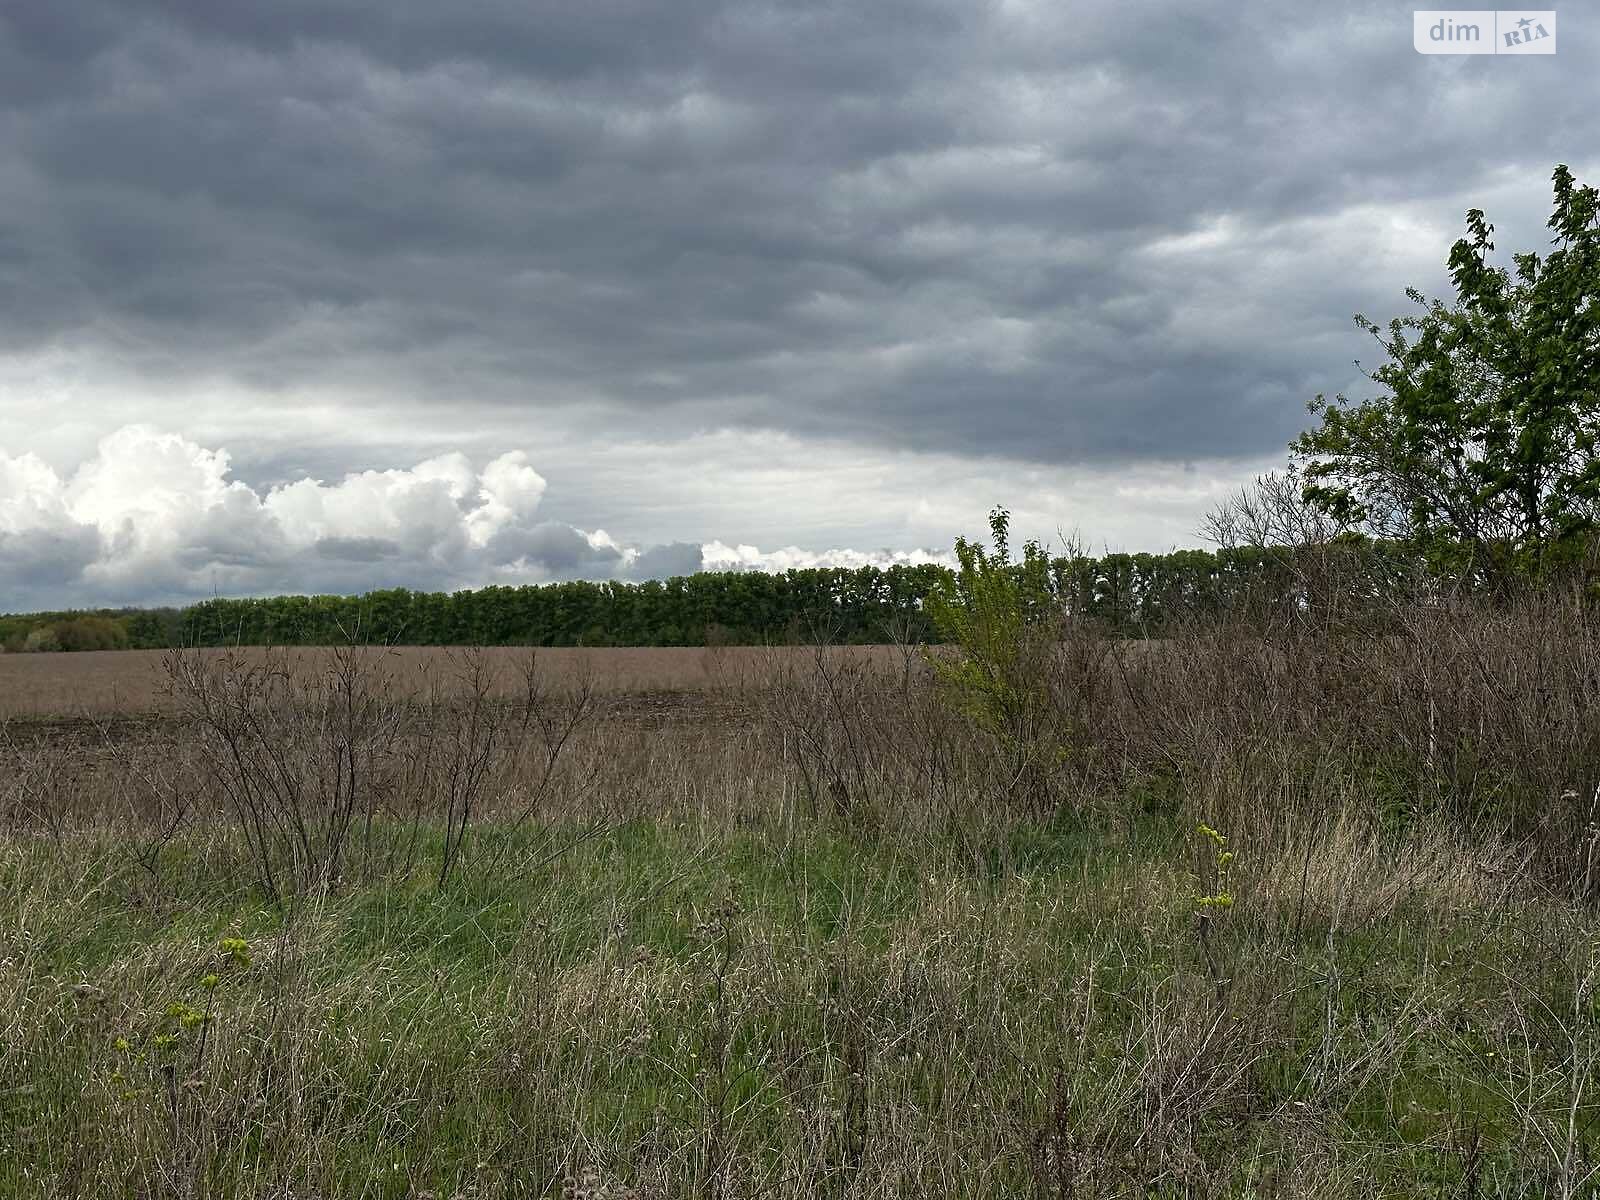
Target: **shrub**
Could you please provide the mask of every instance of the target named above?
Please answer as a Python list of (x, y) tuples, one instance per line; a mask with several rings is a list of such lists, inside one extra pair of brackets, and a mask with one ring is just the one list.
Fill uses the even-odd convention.
[(958, 571), (934, 586), (926, 607), (939, 636), (957, 649), (955, 654), (932, 653), (927, 657), (944, 696), (964, 715), (996, 742), (1010, 763), (1011, 774), (1035, 808), (1047, 807), (1049, 773), (1068, 755), (1066, 711), (1053, 693), (1052, 682), (1061, 626), (1059, 608), (1050, 587), (1050, 558), (1036, 541), (1024, 544), (1022, 562), (1013, 562), (1010, 552), (1008, 511), (998, 507), (989, 516), (993, 550), (963, 538), (957, 540)]
[(58, 622), (52, 626), (61, 650), (72, 651), (126, 649), (130, 643), (126, 628), (118, 621), (111, 618), (99, 616), (81, 616)]
[(50, 626), (41, 626), (32, 630), (26, 635), (21, 648), (24, 652), (52, 652), (59, 651), (63, 648), (54, 627)]

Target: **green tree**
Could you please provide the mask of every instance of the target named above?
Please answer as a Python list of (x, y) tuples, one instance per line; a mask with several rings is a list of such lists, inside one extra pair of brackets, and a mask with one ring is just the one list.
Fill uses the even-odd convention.
[(1387, 359), (1368, 375), (1385, 393), (1358, 404), (1318, 396), (1310, 406), (1322, 423), (1291, 445), (1306, 482), (1305, 498), (1350, 526), (1421, 549), (1444, 567), (1473, 569), (1499, 581), (1564, 561), (1585, 544), (1600, 518), (1600, 465), (1594, 453), (1600, 418), (1600, 208), (1595, 187), (1577, 185), (1565, 165), (1554, 171), (1553, 250), (1515, 254), (1512, 269), (1490, 265), (1493, 229), (1479, 209), (1467, 213), (1468, 236), (1455, 243), (1448, 261), (1456, 298), (1450, 305), (1407, 290), (1423, 311), (1391, 321), (1385, 329), (1359, 315), (1356, 322), (1377, 340)]

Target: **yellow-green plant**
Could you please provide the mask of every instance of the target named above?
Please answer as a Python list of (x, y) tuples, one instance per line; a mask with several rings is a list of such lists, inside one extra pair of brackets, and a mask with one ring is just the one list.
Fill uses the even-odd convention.
[(1230, 869), (1236, 855), (1226, 848), (1229, 840), (1216, 829), (1201, 821), (1197, 827), (1198, 834), (1210, 844), (1210, 857), (1203, 881), (1203, 886), (1209, 889), (1193, 899), (1198, 910), (1227, 909), (1234, 905), (1234, 897), (1229, 886)]
[(1235, 900), (1230, 884), (1231, 867), (1235, 857), (1234, 852), (1227, 849), (1228, 838), (1215, 828), (1204, 822), (1197, 824), (1197, 833), (1201, 839), (1206, 862), (1200, 870), (1201, 891), (1192, 898), (1197, 917), (1197, 937), (1219, 1006), (1225, 1004), (1232, 977), (1225, 969), (1213, 944), (1211, 927), (1214, 916), (1233, 907)]
[(1054, 701), (1049, 684), (1053, 649), (1058, 631), (1058, 610), (1050, 585), (1049, 557), (1036, 540), (1025, 543), (1021, 562), (1011, 559), (1008, 511), (998, 507), (989, 515), (993, 549), (959, 537), (956, 542), (957, 570), (934, 587), (926, 603), (927, 613), (947, 648), (928, 652), (927, 658), (944, 696), (954, 708), (999, 742), (1008, 760), (1011, 775), (1038, 805), (1045, 800), (1047, 772), (1068, 757), (1064, 715)]
[(136, 1048), (137, 1039), (122, 1034), (115, 1037), (112, 1046), (118, 1057), (118, 1065), (110, 1080), (119, 1087), (122, 1099), (134, 1099), (149, 1092), (149, 1088), (132, 1086), (126, 1070), (152, 1062), (166, 1080), (169, 1092), (180, 1065), (185, 1066), (185, 1078), (197, 1077), (205, 1058), (214, 1014), (216, 993), (226, 979), (236, 975), (250, 965), (251, 959), (248, 942), (244, 938), (231, 937), (221, 939), (206, 964), (207, 970), (195, 981), (200, 993), (197, 1003), (183, 997), (174, 998), (164, 1007), (144, 1050)]

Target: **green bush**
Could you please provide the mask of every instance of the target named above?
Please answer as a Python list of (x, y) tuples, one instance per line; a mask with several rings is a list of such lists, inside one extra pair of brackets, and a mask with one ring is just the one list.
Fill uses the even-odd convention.
[(71, 651), (126, 649), (130, 643), (126, 628), (116, 619), (98, 616), (82, 616), (58, 622), (49, 627), (54, 633), (60, 650)]
[(935, 583), (927, 602), (927, 613), (940, 638), (955, 647), (955, 654), (930, 653), (927, 658), (947, 701), (993, 740), (1008, 763), (1010, 774), (1034, 808), (1047, 808), (1049, 774), (1069, 756), (1068, 721), (1052, 689), (1061, 627), (1061, 608), (1051, 586), (1051, 560), (1035, 540), (1025, 543), (1021, 562), (1011, 560), (1008, 512), (998, 507), (989, 516), (993, 550), (959, 537), (956, 544), (958, 570)]
[(22, 650), (29, 653), (38, 652), (54, 652), (63, 649), (53, 626), (41, 626), (30, 631), (26, 636), (22, 645)]

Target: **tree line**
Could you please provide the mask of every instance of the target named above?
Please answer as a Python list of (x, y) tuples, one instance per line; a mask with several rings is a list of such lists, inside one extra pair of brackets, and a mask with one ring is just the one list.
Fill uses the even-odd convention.
[[(585, 646), (675, 646), (783, 643), (824, 639), (838, 643), (940, 641), (926, 602), (952, 575), (942, 564), (877, 567), (796, 569), (781, 573), (709, 572), (640, 583), (575, 581), (514, 587), (496, 586), (446, 593), (385, 589), (363, 594), (210, 599), (184, 608), (103, 610), (83, 613), (42, 613), (0, 617), (0, 642), (8, 651), (109, 649), (238, 644), (316, 645), (356, 639), (381, 644)], [(1052, 558), (1044, 588), (1061, 613), (1121, 634), (1160, 636), (1182, 618), (1237, 610), (1303, 612), (1318, 602), (1320, 580), (1329, 580), (1326, 547), (1313, 560), (1307, 551), (1276, 547), (1233, 546), (1220, 549)], [(1403, 558), (1378, 545), (1352, 543), (1340, 557), (1350, 568), (1336, 586), (1353, 592), (1374, 591)]]
[[(574, 581), (517, 587), (489, 587), (446, 594), (389, 589), (354, 597), (321, 596), (207, 600), (180, 613), (178, 631), (185, 644), (316, 644), (354, 637), (381, 643), (567, 646), (689, 646), (715, 644), (934, 642), (941, 639), (926, 602), (951, 576), (939, 563), (879, 567), (794, 569), (782, 573), (710, 572), (639, 583)], [(1305, 579), (1293, 553), (1249, 547), (1053, 559), (1049, 589), (1063, 612), (1126, 634), (1160, 634), (1180, 615), (1218, 611), (1239, 605), (1293, 607), (1304, 604)]]

